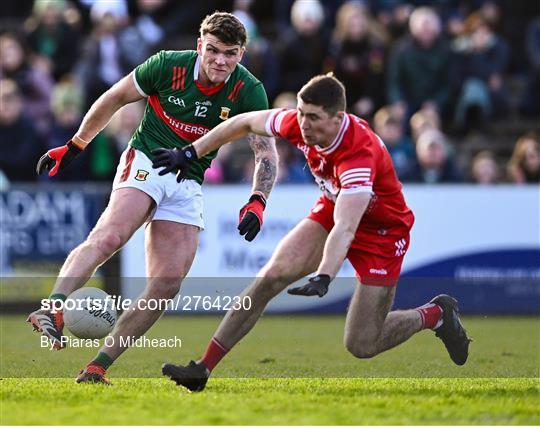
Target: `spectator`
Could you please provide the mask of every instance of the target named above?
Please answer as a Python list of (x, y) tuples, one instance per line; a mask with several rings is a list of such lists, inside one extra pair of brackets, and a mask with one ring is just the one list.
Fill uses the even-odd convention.
[(508, 47), (505, 41), (495, 34), (483, 17), (479, 14), (473, 14), (466, 19), (464, 27), (465, 34), (455, 40), (454, 47), (458, 56), (458, 73), (459, 81), (462, 82), (459, 98), (456, 107), (454, 123), (458, 131), (466, 131), (472, 128), (484, 128), (487, 120), (493, 116), (499, 116), (507, 110), (508, 106), (507, 102), (508, 96), (504, 81), (504, 75), (508, 62)]
[(112, 1), (94, 0), (79, 0), (80, 4), (89, 10), (93, 25), (95, 25), (96, 20), (96, 16), (104, 16), (107, 14), (114, 16), (115, 20), (124, 26), (129, 20), (129, 13), (127, 0), (116, 0)]
[(414, 166), (415, 162), (415, 148), (410, 138), (405, 135), (401, 119), (393, 110), (391, 107), (387, 106), (378, 110), (374, 118), (374, 130), (381, 138), (385, 144), (392, 158), (396, 172), (400, 179), (410, 173)]
[(415, 144), (418, 138), (425, 130), (432, 129), (441, 130), (441, 120), (439, 114), (435, 110), (431, 109), (425, 109), (417, 111), (411, 118), (410, 123), (411, 135)]
[(119, 32), (119, 42), (120, 48), (125, 56), (126, 60), (129, 64), (139, 64), (143, 62), (156, 50), (156, 46), (165, 38), (165, 31), (156, 21), (155, 14), (159, 12), (166, 4), (166, 0), (137, 0), (136, 4), (139, 13), (132, 23)]
[(270, 43), (266, 38), (259, 33), (259, 29), (255, 20), (249, 12), (249, 8), (253, 0), (236, 0), (234, 13), (244, 25), (247, 31), (248, 41), (244, 55), (241, 62), (245, 66), (259, 79), (263, 82), (268, 98), (272, 99), (277, 95), (279, 87), (279, 80), (280, 70), (279, 63)]
[(93, 103), (101, 94), (137, 65), (128, 61), (129, 57), (123, 49), (119, 39), (122, 22), (126, 17), (109, 11), (106, 7), (109, 3), (95, 2), (91, 10), (91, 16), (94, 27), (92, 32), (84, 47), (83, 57), (78, 67), (78, 72), (85, 88), (87, 107)]
[(441, 23), (437, 14), (431, 9), (427, 7), (421, 7), (414, 10), (409, 21), (410, 35), (398, 43), (392, 51), (387, 72), (387, 94), (390, 103), (401, 109), (405, 110), (407, 119), (416, 111), (421, 108), (429, 108), (437, 110), (440, 114), (444, 114), (448, 111), (451, 89), (451, 52), (441, 36)]
[(274, 31), (278, 34), (284, 33), (290, 30), (290, 11), (293, 4), (295, 0), (273, 0), (272, 2), (273, 16), (271, 21), (273, 26), (276, 27)]
[(475, 155), (472, 162), (471, 169), (471, 181), (478, 184), (487, 185), (496, 184), (500, 182), (500, 175), (499, 166), (496, 160), (494, 152), (485, 150), (487, 151), (482, 151)]
[(273, 108), (294, 109), (297, 105), (297, 97), (295, 93), (291, 92), (283, 92), (274, 99)]
[[(132, 6), (135, 4), (131, 14), (136, 17), (144, 16), (144, 21), (142, 22), (136, 19), (139, 29), (145, 32), (144, 37), (150, 36), (153, 38), (161, 32), (163, 33), (159, 44), (159, 49), (173, 49), (190, 48), (194, 45), (193, 34), (198, 34), (200, 22), (201, 18), (215, 10), (224, 9), (223, 1), (215, 0), (193, 1), (161, 0), (127, 0), (128, 6)], [(232, 1), (227, 1), (228, 5), (232, 4)]]
[(450, 40), (454, 39), (460, 36), (464, 31), (464, 24), (465, 18), (464, 14), (460, 11), (456, 11), (452, 15), (448, 17), (445, 25), (446, 35)]
[(540, 17), (536, 17), (529, 25), (527, 29), (526, 44), (527, 55), (530, 66), (530, 70), (527, 79), (527, 86), (521, 106), (521, 112), (526, 115), (531, 116), (537, 116), (540, 112), (540, 28)]
[(508, 165), (508, 172), (511, 181), (518, 184), (523, 184), (540, 183), (540, 137), (534, 133), (528, 133), (518, 139), (514, 148), (512, 156)]
[(385, 56), (384, 41), (389, 37), (379, 37), (380, 32), (372, 30), (375, 24), (364, 7), (356, 1), (349, 1), (339, 8), (336, 18), (336, 24), (330, 49), (330, 62), (336, 76), (346, 87), (346, 94), (350, 109), (354, 113), (363, 117), (371, 116), (377, 108), (381, 106), (384, 100), (384, 94), (382, 90), (385, 62)]
[(448, 144), (443, 133), (434, 129), (428, 129), (420, 135), (416, 144), (416, 149), (417, 161), (415, 167), (410, 173), (403, 177), (403, 181), (426, 183), (432, 184), (439, 183), (454, 183), (462, 181), (462, 176), (453, 159), (450, 157)]
[(395, 2), (394, 0), (390, 0), (388, 6), (381, 9), (377, 12), (377, 21), (389, 32), (391, 40), (394, 41), (398, 40), (406, 35), (410, 16), (413, 10), (413, 6), (407, 3)]
[(482, 17), (485, 21), (493, 30), (498, 32), (500, 29), (501, 14), (501, 10), (496, 0), (484, 0), (479, 10), (478, 11)]
[(323, 30), (324, 12), (319, 0), (312, 0), (308, 1), (296, 0), (293, 5), (291, 11), (292, 28), (284, 34), (278, 42), (278, 55), (281, 66), (281, 90), (297, 92), (305, 82), (313, 76), (322, 72), (325, 59), (327, 58), (328, 46), (328, 40)]
[[(80, 18), (77, 10), (73, 7), (69, 7), (65, 0), (35, 0), (32, 16), (25, 23), (29, 44), (33, 51), (43, 57), (47, 58), (49, 66), (55, 79), (59, 80), (61, 76), (70, 72), (78, 59), (80, 36), (77, 28)], [(64, 12), (70, 19), (69, 25), (64, 18)]]
[(9, 181), (36, 181), (37, 177), (35, 170), (36, 163), (43, 152), (43, 144), (31, 120), (23, 114), (23, 99), (15, 81), (7, 79), (0, 79), (0, 169)]
[(14, 80), (22, 97), (25, 114), (33, 121), (37, 129), (41, 134), (45, 134), (48, 130), (50, 119), (50, 96), (53, 86), (53, 82), (52, 78), (44, 68), (39, 66), (37, 62), (31, 62), (22, 42), (17, 36), (12, 33), (4, 33), (0, 38), (0, 78)]

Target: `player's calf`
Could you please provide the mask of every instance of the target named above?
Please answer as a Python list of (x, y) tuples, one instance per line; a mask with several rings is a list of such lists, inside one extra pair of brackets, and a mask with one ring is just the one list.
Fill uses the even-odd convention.
[(288, 266), (283, 264), (282, 262), (271, 262), (271, 264), (265, 266), (259, 273), (255, 281), (250, 287), (250, 293), (255, 294), (261, 300), (263, 300), (267, 303), (273, 298), (283, 291), (283, 290), (300, 277), (292, 277), (288, 272)]

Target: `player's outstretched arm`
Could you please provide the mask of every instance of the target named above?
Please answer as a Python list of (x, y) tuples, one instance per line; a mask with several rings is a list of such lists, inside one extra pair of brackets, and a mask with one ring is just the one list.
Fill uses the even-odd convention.
[(229, 119), (222, 123), (200, 138), (192, 144), (194, 150), (199, 158), (215, 150), (229, 142), (239, 139), (251, 133), (258, 135), (267, 137), (272, 136), (267, 134), (265, 128), (266, 122), (272, 111), (273, 110), (261, 110), (240, 114)]
[(322, 260), (317, 271), (316, 276), (310, 279), (308, 283), (302, 286), (289, 289), (287, 293), (295, 295), (312, 296), (316, 295), (322, 297), (327, 293), (329, 285), (332, 280), (337, 274), (346, 256), (352, 242), (361, 219), (368, 205), (372, 194), (365, 192), (360, 193), (346, 194), (340, 193), (336, 201), (336, 205), (334, 211), (334, 218), (335, 224), (330, 233), (325, 244)]
[(50, 176), (54, 176), (58, 171), (62, 171), (78, 155), (83, 151), (90, 142), (108, 123), (115, 112), (123, 106), (129, 103), (134, 102), (143, 98), (137, 90), (134, 83), (132, 74), (131, 73), (108, 90), (93, 104), (88, 112), (85, 116), (76, 134), (63, 146), (52, 149), (46, 152), (39, 160), (36, 167), (37, 175), (47, 171)]

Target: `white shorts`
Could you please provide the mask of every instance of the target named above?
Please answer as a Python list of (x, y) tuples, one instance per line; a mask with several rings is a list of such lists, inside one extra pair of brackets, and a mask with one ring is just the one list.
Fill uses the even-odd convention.
[(151, 160), (142, 152), (132, 147), (128, 147), (122, 154), (113, 183), (113, 191), (120, 188), (137, 188), (150, 196), (156, 202), (156, 208), (149, 217), (147, 221), (158, 220), (167, 220), (196, 226), (204, 230), (203, 211), (203, 201), (201, 185), (193, 180), (187, 180), (177, 183), (175, 173), (169, 173), (164, 176), (158, 176), (159, 169), (153, 169)]

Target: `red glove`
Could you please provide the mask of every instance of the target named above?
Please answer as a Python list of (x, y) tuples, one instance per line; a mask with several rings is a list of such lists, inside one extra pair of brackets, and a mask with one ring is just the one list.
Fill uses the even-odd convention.
[(67, 165), (72, 162), (75, 157), (81, 153), (87, 144), (86, 142), (77, 137), (72, 138), (66, 145), (49, 150), (40, 158), (37, 164), (36, 169), (37, 174), (39, 175), (45, 171), (49, 171), (48, 175), (52, 177), (57, 174), (58, 171), (64, 170)]
[(245, 235), (245, 239), (248, 241), (252, 241), (260, 231), (263, 223), (263, 214), (266, 204), (266, 199), (260, 194), (252, 194), (247, 204), (243, 206), (240, 212), (238, 229), (241, 235)]

